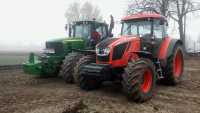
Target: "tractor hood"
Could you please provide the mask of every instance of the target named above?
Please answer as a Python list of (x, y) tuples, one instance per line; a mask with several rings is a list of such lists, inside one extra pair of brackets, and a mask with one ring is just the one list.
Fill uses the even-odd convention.
[(110, 48), (115, 45), (122, 44), (120, 43), (125, 43), (131, 40), (136, 38), (136, 36), (120, 36), (116, 38), (109, 38), (102, 41), (95, 47), (100, 48), (105, 48), (109, 47)]
[(118, 36), (120, 37), (116, 38), (107, 39), (98, 44), (96, 48), (96, 54), (97, 58), (96, 62), (102, 64), (108, 64), (114, 67), (117, 67), (119, 63), (126, 62), (128, 61), (128, 56), (127, 56), (129, 52), (132, 52), (140, 50), (140, 38), (139, 38), (136, 36)]
[[(46, 53), (49, 54), (67, 54), (67, 53), (72, 51), (72, 49), (84, 49), (84, 45), (85, 47), (84, 42), (86, 42), (82, 39), (84, 38), (67, 37), (69, 38), (64, 38), (60, 39), (52, 40), (46, 42), (46, 50), (48, 50)], [(50, 53), (49, 53), (49, 49), (50, 50), (54, 51)]]
[(83, 38), (79, 37), (81, 38), (75, 37), (67, 37), (65, 38), (55, 39), (47, 41), (47, 43), (50, 42), (50, 43), (55, 42), (59, 42), (63, 43), (64, 41), (64, 43), (69, 41), (70, 42), (74, 42), (75, 40), (75, 42), (79, 41), (83, 41)]

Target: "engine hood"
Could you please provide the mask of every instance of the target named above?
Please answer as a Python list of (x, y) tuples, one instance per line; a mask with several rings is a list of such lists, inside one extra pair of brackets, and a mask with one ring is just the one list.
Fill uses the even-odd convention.
[(47, 41), (48, 42), (52, 43), (53, 42), (59, 42), (63, 43), (68, 42), (72, 42), (76, 41), (74, 42), (80, 41), (84, 41), (83, 38), (75, 37), (65, 37), (67, 38), (63, 38), (55, 39)]
[(112, 47), (113, 45), (117, 45), (123, 43), (125, 43), (131, 40), (136, 38), (136, 36), (120, 36), (116, 38), (109, 38), (102, 41), (95, 47), (100, 48)]
[(98, 44), (95, 46), (98, 48), (106, 48), (107, 47), (112, 43), (118, 40), (120, 38), (108, 38), (102, 41)]
[(46, 42), (46, 48), (55, 50), (55, 53), (58, 54), (67, 54), (67, 53), (72, 51), (74, 49), (84, 49), (85, 47), (85, 40), (84, 42), (83, 38), (68, 37), (68, 38), (57, 39), (51, 40)]

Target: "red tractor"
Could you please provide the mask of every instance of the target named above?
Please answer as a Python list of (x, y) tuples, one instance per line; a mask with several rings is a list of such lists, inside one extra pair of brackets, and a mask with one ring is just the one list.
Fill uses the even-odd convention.
[(82, 89), (89, 90), (95, 89), (99, 87), (103, 81), (121, 81), (123, 89), (126, 93), (128, 97), (136, 102), (143, 102), (149, 99), (153, 96), (155, 89), (156, 81), (160, 80), (170, 85), (175, 85), (181, 80), (183, 72), (184, 66), (184, 55), (182, 47), (182, 41), (178, 39), (174, 39), (167, 35), (167, 28), (168, 24), (165, 17), (157, 13), (144, 12), (140, 12), (140, 13), (128, 16), (122, 19), (122, 24), (121, 35), (117, 38), (109, 38), (99, 43), (96, 47), (96, 54), (83, 56), (78, 62), (76, 66), (75, 75), (76, 80), (79, 84)]

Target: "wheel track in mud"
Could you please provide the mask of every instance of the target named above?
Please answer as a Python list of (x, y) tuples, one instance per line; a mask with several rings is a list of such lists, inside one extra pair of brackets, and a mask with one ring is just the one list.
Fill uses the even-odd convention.
[[(182, 83), (174, 87), (169, 86), (157, 85), (157, 91), (155, 96), (149, 101), (143, 104), (138, 104), (129, 102), (125, 97), (118, 87), (108, 85), (96, 91), (88, 92), (83, 91), (79, 89), (76, 85), (65, 84), (62, 78), (58, 78), (38, 79), (28, 76), (21, 71), (23, 70), (14, 70), (10, 71), (1, 71), (0, 74), (0, 91), (4, 91), (4, 93), (0, 93), (0, 113), (12, 113), (10, 112), (18, 113), (52, 113), (53, 110), (56, 113), (62, 113), (63, 110), (67, 111), (68, 104), (74, 103), (78, 99), (82, 99), (84, 103), (87, 107), (83, 109), (87, 112), (85, 113), (93, 112), (102, 113), (113, 112), (117, 113), (121, 112), (128, 113), (132, 112), (139, 113), (155, 113), (153, 112), (162, 113), (189, 113), (191, 112), (196, 113), (200, 113), (200, 80), (199, 71), (195, 70), (187, 70), (187, 75), (186, 80)], [(188, 66), (191, 68), (193, 66)]]

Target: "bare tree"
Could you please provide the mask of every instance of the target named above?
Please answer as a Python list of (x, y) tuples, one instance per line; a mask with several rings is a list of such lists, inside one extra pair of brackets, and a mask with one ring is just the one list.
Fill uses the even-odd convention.
[[(129, 5), (127, 13), (128, 12), (132, 12), (130, 11), (136, 12), (134, 11), (142, 8), (145, 9), (149, 7), (155, 9), (163, 15), (171, 18), (177, 22), (179, 27), (179, 35), (181, 40), (183, 41), (184, 49), (185, 51), (185, 44), (186, 26), (186, 17), (188, 13), (194, 12), (200, 10), (200, 3), (196, 1), (192, 0), (130, 0), (131, 5)], [(134, 9), (135, 8), (137, 9)]]
[(179, 27), (179, 34), (180, 38), (183, 42), (184, 46), (184, 50), (185, 50), (185, 46), (186, 30), (186, 20), (187, 14), (200, 10), (200, 3), (198, 2), (196, 2), (192, 0), (175, 0), (171, 2), (174, 4), (171, 4), (171, 8), (172, 6), (170, 13), (170, 17), (178, 23)]
[(67, 9), (65, 15), (67, 19), (67, 22), (70, 23), (74, 21), (85, 20), (93, 20), (95, 18), (97, 20), (101, 21), (102, 19), (101, 13), (100, 9), (96, 6), (95, 6), (88, 2), (86, 2), (82, 5), (78, 4), (80, 3), (75, 2), (71, 4), (70, 4)]
[(197, 42), (198, 46), (198, 50), (200, 51), (200, 33), (198, 36)]
[(170, 2), (170, 0), (129, 0), (128, 11), (127, 9), (127, 14), (131, 14), (136, 12), (140, 12), (139, 11), (151, 8), (155, 9), (156, 11), (162, 14), (162, 15), (167, 17), (168, 15), (169, 8)]
[(71, 4), (70, 4), (66, 11), (65, 15), (68, 23), (70, 23), (74, 21), (76, 21), (80, 19), (80, 4), (76, 2), (75, 2)]

